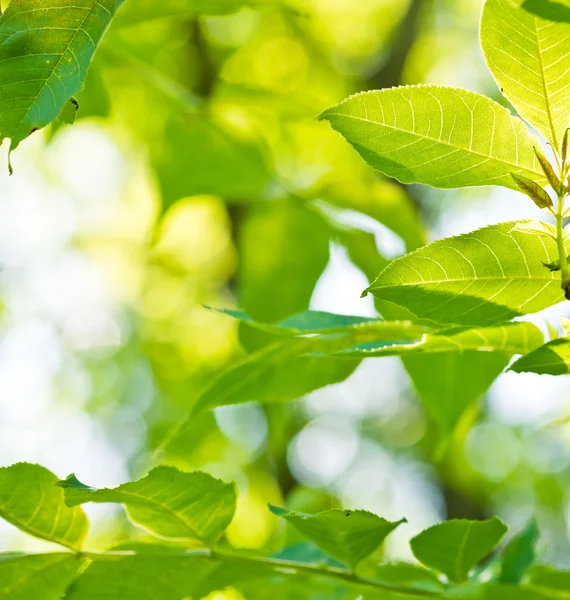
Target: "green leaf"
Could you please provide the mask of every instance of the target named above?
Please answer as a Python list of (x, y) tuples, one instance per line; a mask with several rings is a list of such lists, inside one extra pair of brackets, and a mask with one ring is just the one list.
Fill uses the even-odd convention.
[(117, 555), (108, 559), (95, 560), (76, 581), (65, 596), (65, 600), (140, 600), (144, 598), (166, 600), (180, 600), (187, 597), (202, 598), (215, 590), (222, 590), (227, 586), (246, 579), (264, 576), (263, 570), (254, 565), (234, 565), (215, 560), (207, 556), (191, 556), (169, 555), (168, 548), (163, 551), (159, 549), (148, 554), (140, 553), (125, 556)]
[[(471, 329), (459, 328), (440, 331), (425, 330), (421, 338), (408, 343), (404, 340), (397, 342), (374, 341), (362, 343), (331, 355), (346, 358), (360, 358), (390, 356), (401, 356), (422, 401), (430, 414), (444, 433), (452, 431), (465, 409), (482, 395), (508, 364), (514, 354), (526, 354), (544, 343), (544, 336), (537, 327), (529, 323), (508, 323), (504, 325)], [(218, 311), (248, 323), (252, 326), (268, 333), (281, 336), (291, 336), (299, 334), (315, 334), (348, 333), (373, 324), (375, 320), (362, 317), (340, 315), (318, 311), (306, 311), (290, 317), (276, 324), (261, 323), (253, 320), (244, 311), (224, 309)], [(312, 338), (314, 344), (319, 344), (319, 335)]]
[(224, 15), (234, 13), (244, 6), (252, 6), (263, 3), (252, 0), (139, 0), (135, 2), (128, 2), (117, 18), (117, 26), (128, 26), (151, 20), (169, 18), (185, 19), (203, 15), (211, 16), (218, 15)]
[(315, 286), (329, 260), (329, 243), (332, 233), (328, 223), (317, 213), (301, 202), (287, 200), (260, 203), (253, 206), (248, 210), (239, 230), (239, 249), (240, 261), (238, 274), (240, 294), (240, 305), (254, 318), (268, 322), (276, 322), (290, 315), (307, 309)]
[(482, 396), (508, 365), (512, 355), (507, 353), (470, 351), (460, 352), (455, 351), (438, 354), (430, 354), (402, 357), (403, 363), (413, 383), (419, 397), (428, 413), (439, 427), (440, 433), (444, 436), (452, 432), (467, 409)]
[(541, 331), (535, 326), (529, 323), (509, 323), (502, 326), (433, 333), (426, 335), (423, 343), (401, 353), (404, 365), (410, 376), (420, 398), (430, 415), (439, 426), (442, 433), (451, 433), (466, 409), (486, 392), (493, 382), (506, 367), (514, 354), (524, 354), (544, 343), (544, 337)]
[(515, 107), (521, 116), (549, 139), (557, 149), (569, 124), (570, 108), (570, 72), (568, 68), (570, 49), (568, 42), (570, 35), (570, 23), (561, 21), (555, 22), (551, 11), (568, 12), (567, 8), (558, 3), (548, 2), (549, 18), (542, 18), (529, 10), (529, 0), (486, 0), (481, 23), (481, 43), (489, 67), (502, 91)]
[(402, 523), (406, 522), (405, 518), (397, 522), (390, 522), (372, 513), (362, 510), (348, 510), (334, 509), (315, 514), (309, 514), (292, 511), (274, 506), (270, 506), (271, 511), (277, 516), (284, 518), (296, 529), (332, 557), (349, 566), (353, 569), (365, 558), (375, 551), (389, 534)]
[(417, 565), (404, 563), (397, 563), (395, 564), (384, 564), (376, 567), (374, 573), (374, 577), (382, 581), (394, 584), (405, 585), (418, 590), (423, 590), (444, 593), (445, 587), (434, 572)]
[(532, 147), (537, 141), (529, 133), (524, 124), (495, 102), (483, 96), (465, 90), (430, 86), (410, 86), (358, 94), (325, 111), (319, 118), (329, 120), (332, 127), (346, 138), (372, 167), (404, 183), (421, 183), (441, 188), (489, 185), (500, 185), (517, 190), (510, 173), (521, 174), (542, 183), (545, 179)]
[(158, 466), (145, 477), (137, 481), (126, 483), (112, 489), (95, 489), (84, 485), (72, 475), (57, 484), (64, 488), (67, 505), (74, 506), (87, 502), (111, 502), (124, 504), (131, 520), (155, 535), (167, 539), (189, 539), (201, 541), (209, 545), (215, 543), (229, 525), (234, 515), (236, 502), (236, 492), (234, 484), (222, 482), (205, 473), (198, 472), (186, 473), (169, 466)]
[(486, 227), (470, 233), (437, 241), (393, 261), (367, 289), (378, 298), (404, 307), (420, 318), (445, 323), (473, 326), (488, 325), (507, 321), (517, 316), (536, 312), (562, 301), (564, 297), (557, 274), (543, 267), (543, 263), (553, 262), (558, 254), (554, 240), (531, 230), (521, 232), (517, 227), (528, 225), (530, 222), (508, 222)]
[[(212, 119), (205, 119), (203, 113), (195, 114), (188, 112), (168, 120), (160, 143), (151, 146), (150, 151), (161, 189), (164, 212), (176, 201), (192, 195), (207, 194), (217, 195), (234, 200), (246, 200), (259, 197), (269, 181), (269, 175), (264, 155), (260, 150), (259, 144), (227, 126)], [(160, 105), (164, 104), (163, 97)]]
[(570, 588), (570, 571), (562, 571), (546, 566), (534, 566), (530, 572), (530, 583), (534, 586), (545, 588), (567, 593)]
[(520, 583), (529, 567), (534, 563), (536, 556), (535, 548), (539, 535), (538, 527), (535, 520), (532, 520), (525, 529), (512, 538), (503, 552), (499, 581), (506, 583)]
[(527, 585), (519, 585), (497, 584), (491, 583), (479, 590), (480, 593), (474, 596), (478, 600), (563, 600), (569, 597), (566, 595), (562, 595), (558, 592)]
[(313, 337), (288, 338), (273, 344), (245, 357), (220, 375), (206, 388), (195, 404), (194, 414), (219, 406), (255, 401), (264, 403), (281, 402), (296, 399), (320, 387), (342, 381), (351, 374), (359, 363), (360, 359), (341, 361), (326, 356), (372, 341), (377, 345), (387, 345), (419, 343), (426, 329), (408, 322), (389, 322), (377, 321), (334, 333)]
[(415, 557), (426, 566), (441, 572), (448, 576), (450, 580), (459, 583), (466, 581), (470, 570), (493, 550), (507, 531), (506, 525), (496, 517), (486, 521), (451, 520), (433, 526), (422, 532), (411, 540), (410, 544)]
[(2, 85), (0, 92), (0, 141), (7, 137), (11, 138), (11, 151), (34, 131), (45, 126), (56, 119), (68, 102), (81, 88), (97, 46), (116, 12), (116, 0), (13, 0), (0, 19), (0, 78)]
[(223, 309), (212, 307), (207, 307), (240, 320), (260, 330), (277, 335), (294, 335), (299, 334), (343, 332), (352, 326), (366, 323), (379, 322), (378, 319), (357, 316), (343, 315), (321, 311), (308, 310), (292, 315), (277, 323), (267, 323), (253, 319), (245, 311), (232, 309)]
[(511, 366), (509, 370), (519, 373), (528, 372), (553, 375), (564, 375), (570, 373), (570, 339), (566, 337), (553, 340), (543, 345), (522, 357), (515, 362)]
[(81, 568), (85, 563), (85, 559), (66, 553), (53, 553), (33, 555), (0, 554), (0, 598), (7, 600), (58, 600), (63, 597), (66, 590)]
[(66, 506), (63, 491), (54, 485), (59, 478), (42, 466), (25, 463), (18, 463), (8, 467), (0, 468), (0, 516), (20, 529), (36, 537), (60, 544), (74, 550), (80, 550), (88, 531), (89, 524), (82, 508), (70, 508)]

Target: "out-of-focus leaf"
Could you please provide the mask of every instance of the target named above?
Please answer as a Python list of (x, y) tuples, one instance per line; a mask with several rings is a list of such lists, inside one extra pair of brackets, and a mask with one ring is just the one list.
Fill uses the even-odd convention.
[(253, 318), (268, 322), (276, 322), (290, 315), (307, 309), (315, 286), (329, 260), (329, 241), (331, 237), (331, 231), (324, 218), (299, 201), (275, 201), (262, 203), (251, 208), (240, 227), (239, 238), (240, 263), (238, 276), (240, 285), (240, 304)]
[(319, 197), (323, 197), (326, 202), (339, 207), (356, 211), (371, 217), (398, 235), (404, 241), (408, 252), (426, 244), (425, 233), (419, 217), (418, 210), (412, 199), (402, 187), (395, 183), (387, 180), (368, 179), (364, 178), (363, 182), (351, 180), (347, 182), (337, 182), (319, 192)]
[(226, 309), (213, 309), (249, 324), (258, 329), (278, 335), (291, 335), (317, 333), (321, 334), (346, 331), (348, 328), (366, 323), (379, 322), (378, 319), (316, 311), (310, 310), (295, 314), (277, 323), (267, 323), (255, 320), (242, 310)]
[(268, 183), (270, 178), (263, 153), (255, 142), (200, 114), (188, 114), (170, 119), (164, 132), (164, 142), (151, 149), (152, 158), (160, 185), (164, 211), (178, 200), (188, 196), (203, 194), (214, 194), (228, 199), (249, 201), (258, 198)]
[(384, 564), (376, 567), (374, 573), (374, 577), (378, 579), (389, 583), (408, 586), (420, 590), (424, 590), (436, 592), (443, 592), (445, 587), (433, 572), (426, 569), (420, 566), (406, 563), (397, 563), (395, 564)]
[(405, 520), (390, 522), (372, 513), (362, 510), (348, 510), (334, 509), (320, 513), (312, 514), (301, 513), (277, 507), (270, 506), (271, 511), (277, 516), (284, 518), (294, 527), (329, 555), (352, 568), (356, 567), (361, 561), (375, 551), (388, 535)]
[(95, 489), (84, 485), (71, 475), (65, 480), (58, 483), (65, 491), (66, 502), (71, 506), (89, 502), (111, 502), (124, 504), (131, 520), (157, 536), (168, 539), (189, 539), (198, 540), (211, 545), (221, 536), (233, 518), (236, 502), (236, 490), (233, 484), (220, 481), (205, 473), (198, 472), (184, 473), (173, 467), (161, 466), (152, 470), (147, 476), (140, 480), (123, 484), (113, 489)]
[(522, 585), (496, 584), (492, 583), (478, 589), (470, 596), (466, 596), (466, 598), (473, 598), (473, 600), (565, 600), (569, 596), (561, 595), (559, 591), (545, 589), (528, 585)]
[(433, 526), (422, 532), (411, 540), (410, 544), (415, 557), (422, 563), (428, 567), (445, 574), (453, 581), (459, 583), (466, 581), (470, 570), (482, 559), (493, 550), (507, 531), (505, 524), (496, 518), (485, 521), (451, 520)]
[(67, 588), (85, 562), (85, 558), (80, 558), (68, 553), (50, 553), (52, 554), (24, 555), (10, 554), (0, 555), (0, 597), (4, 600), (58, 600), (63, 597)]
[(552, 261), (557, 253), (555, 241), (536, 234), (516, 231), (517, 222), (508, 222), (486, 227), (470, 233), (437, 241), (393, 261), (378, 277), (366, 291), (372, 292), (376, 297), (402, 306), (421, 318), (446, 323), (474, 326), (505, 322), (517, 316), (536, 312), (563, 300), (559, 277), (544, 267), (543, 263)]
[(402, 357), (403, 363), (413, 383), (419, 397), (429, 414), (440, 427), (440, 432), (444, 435), (452, 432), (467, 408), (481, 397), (508, 365), (512, 355), (494, 352), (465, 351), (467, 352), (449, 352), (438, 354), (428, 354)]
[(88, 531), (89, 524), (83, 511), (80, 507), (72, 508), (66, 507), (63, 490), (54, 485), (59, 479), (51, 472), (42, 466), (25, 463), (19, 463), (0, 469), (0, 516), (20, 529), (36, 537), (51, 541), (75, 550), (80, 550)]
[(338, 567), (342, 568), (344, 565), (327, 554), (315, 544), (311, 542), (300, 542), (286, 547), (272, 557), (278, 559), (305, 563), (318, 565)]
[(66, 596), (66, 600), (139, 600), (143, 597), (164, 600), (180, 600), (187, 597), (201, 598), (216, 590), (222, 590), (229, 585), (244, 580), (263, 576), (266, 571), (254, 565), (227, 564), (205, 556), (171, 556), (166, 549), (164, 552), (156, 551), (151, 554), (137, 553), (136, 555), (116, 556), (108, 560), (95, 560), (72, 585)]
[(530, 571), (530, 583), (535, 586), (558, 592), (564, 592), (568, 593), (570, 589), (570, 571), (564, 571), (545, 566), (535, 566)]
[(570, 23), (553, 18), (553, 12), (563, 16), (568, 14), (568, 8), (557, 2), (548, 2), (549, 16), (544, 19), (528, 10), (529, 0), (486, 0), (481, 23), (481, 43), (488, 65), (503, 93), (513, 104), (521, 116), (553, 143), (557, 149), (569, 124), (570, 104), (567, 93), (570, 88), (570, 72), (567, 67), (570, 56), (568, 40), (570, 36)]
[(116, 21), (116, 26), (123, 26), (134, 25), (146, 21), (164, 18), (189, 18), (201, 15), (214, 16), (234, 13), (244, 6), (250, 6), (263, 5), (263, 0), (139, 0), (135, 3), (127, 2), (125, 6), (120, 13)]
[(194, 408), (194, 414), (219, 406), (255, 401), (265, 403), (292, 400), (321, 387), (344, 380), (358, 366), (359, 360), (338, 360), (326, 356), (372, 341), (388, 346), (417, 343), (421, 341), (425, 328), (406, 322), (387, 322), (379, 321), (348, 329), (342, 333), (333, 333), (316, 337), (306, 337), (285, 339), (247, 356), (224, 372), (208, 386), (198, 400)]
[(535, 548), (539, 535), (538, 528), (535, 520), (532, 520), (525, 529), (513, 537), (503, 552), (501, 563), (501, 572), (499, 578), (500, 582), (511, 583), (520, 583), (530, 566), (534, 563), (536, 556)]
[(405, 596), (391, 591), (389, 583), (377, 582), (377, 588), (347, 578), (327, 577), (326, 572), (303, 573), (294, 571), (295, 563), (250, 560), (246, 557), (219, 554), (215, 557), (193, 553), (184, 556), (176, 555), (166, 549), (153, 552), (150, 548), (148, 552), (97, 558), (72, 585), (66, 596), (66, 600), (140, 600), (143, 589), (145, 597), (166, 600), (180, 600), (187, 597), (202, 598), (214, 591), (223, 590), (230, 586), (244, 591), (247, 598), (265, 599), (270, 592), (272, 598), (292, 600), (328, 600), (333, 597), (342, 600), (352, 600), (362, 595), (369, 600), (401, 600), (405, 597), (411, 600), (424, 598), (420, 590), (415, 595), (412, 587)]
[(528, 372), (553, 375), (564, 375), (570, 373), (570, 339), (563, 337), (551, 341), (541, 346), (517, 360), (509, 369), (517, 373)]
[[(438, 331), (425, 327), (417, 330), (425, 333), (420, 344), (416, 341), (409, 344), (399, 343), (386, 346), (384, 340), (365, 342), (341, 352), (343, 357), (372, 357), (417, 354), (436, 354), (459, 353), (470, 351), (485, 353), (499, 353), (509, 357), (515, 354), (525, 354), (541, 345), (545, 341), (542, 333), (533, 323), (517, 322), (497, 326), (470, 328), (454, 328)], [(382, 327), (382, 322), (385, 326), (392, 322), (377, 319), (315, 311), (305, 311), (274, 324), (256, 321), (243, 311), (230, 309), (215, 309), (261, 330), (278, 335), (354, 333), (360, 329), (368, 332), (376, 324)]]
[(546, 180), (534, 154), (533, 145), (538, 143), (528, 131), (523, 122), (513, 116), (503, 107), (486, 97), (465, 90), (433, 86), (409, 86), (358, 94), (323, 112), (320, 118), (328, 121), (334, 129), (343, 135), (372, 167), (404, 183), (421, 183), (441, 188), (453, 188), (469, 186), (498, 185), (518, 189), (510, 173), (520, 174), (543, 184)]
[[(342, 350), (337, 356), (347, 358), (357, 358), (391, 356), (401, 356), (422, 401), (431, 415), (445, 433), (452, 430), (466, 408), (481, 396), (508, 364), (514, 354), (525, 354), (544, 343), (543, 333), (531, 323), (508, 323), (504, 325), (471, 329), (462, 328), (432, 332), (427, 329), (419, 342), (390, 344), (373, 341)], [(242, 311), (222, 310), (226, 314), (242, 320), (263, 331), (277, 335), (348, 333), (373, 323), (372, 319), (314, 311), (307, 311), (292, 316), (277, 324), (268, 324), (255, 321)]]
[(10, 137), (12, 150), (34, 131), (45, 126), (56, 119), (72, 96), (80, 90), (98, 44), (110, 23), (117, 8), (115, 0), (72, 0), (13, 0), (0, 19), (0, 78), (2, 85), (0, 96), (0, 140)]

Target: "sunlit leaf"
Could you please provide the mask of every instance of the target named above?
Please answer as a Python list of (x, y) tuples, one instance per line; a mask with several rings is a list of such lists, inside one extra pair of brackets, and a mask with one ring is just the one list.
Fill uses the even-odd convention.
[(62, 598), (67, 588), (85, 563), (85, 559), (68, 553), (53, 553), (49, 554), (27, 555), (10, 554), (0, 555), (0, 598), (7, 600), (58, 600)]
[(526, 129), (525, 125), (497, 103), (481, 95), (464, 90), (431, 86), (411, 86), (358, 94), (325, 111), (320, 118), (328, 120), (333, 128), (344, 136), (370, 165), (383, 173), (404, 183), (421, 183), (441, 188), (489, 185), (498, 185), (517, 189), (510, 173), (520, 174), (540, 182), (545, 182), (545, 177), (534, 154), (533, 145), (537, 142)]
[(566, 129), (570, 124), (570, 71), (567, 66), (570, 59), (570, 22), (555, 19), (556, 15), (563, 16), (568, 14), (568, 8), (557, 2), (533, 3), (546, 5), (546, 14), (539, 16), (541, 10), (533, 12), (528, 5), (534, 4), (526, 0), (487, 0), (481, 22), (481, 41), (488, 65), (502, 91), (515, 107), (521, 116), (549, 139), (558, 149)]
[(446, 323), (475, 326), (504, 322), (518, 316), (539, 311), (564, 299), (558, 275), (544, 267), (544, 263), (552, 262), (558, 256), (555, 241), (541, 235), (515, 230), (517, 223), (510, 222), (489, 226), (470, 233), (437, 241), (393, 261), (368, 288), (376, 297), (403, 306), (420, 318)]
[(65, 505), (63, 490), (54, 485), (59, 479), (47, 469), (41, 466), (27, 463), (18, 463), (8, 467), (0, 468), (0, 516), (20, 529), (36, 537), (57, 543), (75, 550), (79, 550), (87, 534), (89, 525), (82, 508), (70, 508)]
[(570, 373), (570, 339), (563, 337), (551, 341), (543, 345), (522, 357), (510, 366), (510, 370), (518, 373), (529, 372), (541, 374), (558, 375), (564, 375)]
[(205, 473), (198, 472), (184, 473), (173, 467), (161, 466), (154, 469), (145, 477), (137, 481), (126, 483), (112, 489), (95, 489), (82, 484), (72, 475), (57, 484), (65, 489), (66, 502), (71, 506), (89, 502), (103, 503), (108, 502), (124, 504), (131, 520), (157, 536), (168, 539), (195, 539), (211, 545), (221, 536), (231, 521), (235, 512), (236, 496), (235, 486), (230, 483), (225, 483)]
[(441, 572), (448, 576), (451, 581), (462, 582), (466, 580), (471, 569), (494, 549), (508, 529), (498, 518), (486, 521), (451, 520), (433, 526), (422, 532), (411, 540), (410, 544), (415, 557), (426, 566)]
[(0, 94), (0, 139), (11, 138), (11, 150), (34, 131), (45, 126), (57, 118), (68, 102), (81, 88), (97, 46), (115, 14), (117, 3), (113, 0), (13, 0), (0, 19), (0, 79), (2, 83)]
[(315, 514), (307, 514), (272, 506), (271, 511), (276, 515), (285, 519), (300, 532), (330, 556), (353, 568), (365, 558), (375, 551), (388, 535), (399, 525), (406, 521), (390, 522), (370, 512), (361, 510), (356, 511), (335, 509)]

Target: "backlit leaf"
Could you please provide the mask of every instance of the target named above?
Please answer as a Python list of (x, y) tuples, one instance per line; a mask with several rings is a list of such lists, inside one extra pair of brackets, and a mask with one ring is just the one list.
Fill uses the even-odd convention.
[(211, 545), (221, 536), (231, 521), (235, 512), (236, 496), (235, 486), (230, 483), (225, 483), (205, 473), (197, 472), (186, 473), (168, 465), (154, 468), (146, 477), (137, 481), (126, 483), (112, 489), (95, 489), (84, 485), (72, 475), (57, 484), (65, 489), (66, 502), (71, 506), (89, 502), (103, 503), (108, 502), (124, 504), (131, 520), (157, 536), (168, 539), (195, 539)]
[(4, 600), (58, 600), (62, 598), (67, 588), (86, 560), (69, 553), (50, 553), (52, 554), (24, 555), (10, 554), (0, 555), (0, 597)]
[(531, 231), (523, 232), (517, 229), (520, 223), (508, 222), (486, 227), (470, 233), (437, 241), (393, 261), (367, 289), (377, 297), (404, 307), (420, 318), (445, 323), (475, 326), (504, 322), (518, 316), (539, 311), (563, 300), (559, 276), (542, 265), (556, 260), (557, 252), (555, 241), (550, 238)]
[(466, 90), (429, 86), (410, 86), (358, 94), (325, 111), (319, 118), (329, 120), (332, 127), (347, 139), (370, 165), (383, 173), (404, 183), (421, 183), (441, 188), (489, 185), (500, 185), (517, 190), (510, 173), (521, 174), (542, 184), (545, 178), (534, 154), (533, 145), (537, 142), (526, 129), (524, 123), (510, 114), (507, 110), (488, 98)]
[(36, 537), (57, 543), (75, 550), (80, 549), (88, 531), (88, 520), (80, 507), (70, 508), (66, 506), (63, 491), (54, 485), (59, 478), (42, 466), (25, 463), (18, 463), (8, 467), (0, 468), (0, 516), (20, 529)]
[(554, 19), (552, 12), (567, 13), (569, 9), (556, 2), (541, 2), (547, 6), (548, 15), (541, 16), (529, 9), (529, 0), (486, 0), (481, 23), (481, 43), (489, 67), (502, 91), (515, 107), (521, 116), (549, 139), (558, 149), (566, 129), (570, 124), (570, 71), (567, 66), (570, 59), (570, 23)]
[(551, 341), (541, 346), (517, 360), (509, 369), (517, 373), (530, 372), (541, 374), (558, 375), (562, 375), (570, 373), (570, 339), (563, 337)]

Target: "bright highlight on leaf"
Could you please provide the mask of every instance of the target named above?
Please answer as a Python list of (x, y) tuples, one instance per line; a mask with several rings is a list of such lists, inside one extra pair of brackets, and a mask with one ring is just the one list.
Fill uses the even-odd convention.
[(8, 600), (58, 600), (63, 598), (68, 587), (86, 564), (87, 560), (68, 553), (51, 553), (52, 554), (24, 555), (0, 555), (0, 598)]
[(542, 2), (550, 19), (542, 18), (539, 11), (533, 10), (532, 3), (527, 0), (486, 0), (481, 23), (481, 43), (488, 65), (503, 93), (513, 104), (521, 116), (537, 129), (558, 148), (565, 131), (570, 124), (570, 71), (567, 66), (570, 59), (570, 23), (564, 20), (555, 20), (556, 13), (563, 16), (568, 9), (558, 2)]
[(75, 506), (88, 502), (104, 503), (109, 502), (124, 504), (131, 520), (157, 536), (167, 539), (192, 539), (201, 541), (207, 544), (214, 544), (223, 533), (232, 520), (235, 511), (236, 497), (235, 485), (221, 481), (201, 472), (185, 473), (169, 466), (161, 466), (154, 469), (143, 479), (123, 484), (113, 489), (94, 489), (81, 484), (73, 474), (65, 480), (58, 482), (59, 488), (64, 488), (66, 501), (69, 506)]
[(352, 568), (356, 567), (362, 560), (375, 551), (388, 535), (397, 527), (406, 521), (390, 522), (370, 512), (361, 510), (356, 511), (335, 509), (316, 514), (306, 514), (277, 507), (271, 506), (271, 511), (276, 515), (285, 519), (306, 537), (312, 541), (320, 548), (329, 555)]
[(563, 300), (559, 277), (542, 265), (557, 259), (557, 249), (554, 240), (531, 231), (523, 233), (518, 230), (519, 223), (511, 222), (486, 227), (470, 233), (437, 241), (393, 261), (367, 289), (378, 298), (403, 306), (420, 318), (449, 324), (476, 326), (505, 322), (515, 317), (539, 311)]
[(0, 517), (33, 536), (56, 543), (74, 550), (80, 550), (88, 531), (89, 525), (83, 510), (79, 507), (69, 508), (65, 503), (63, 490), (54, 485), (59, 479), (45, 467), (27, 463), (18, 463), (8, 467), (0, 468)]
[(539, 142), (530, 135), (524, 124), (497, 103), (483, 96), (465, 90), (430, 86), (411, 86), (358, 94), (327, 110), (320, 116), (347, 139), (370, 165), (383, 173), (404, 183), (421, 183), (441, 188), (453, 188), (469, 186), (499, 185), (517, 189), (510, 174), (522, 175), (541, 183), (545, 179), (532, 147)]
[(564, 375), (570, 373), (570, 339), (563, 337), (549, 342), (520, 358), (511, 366), (509, 370), (519, 373), (528, 372), (553, 375)]

